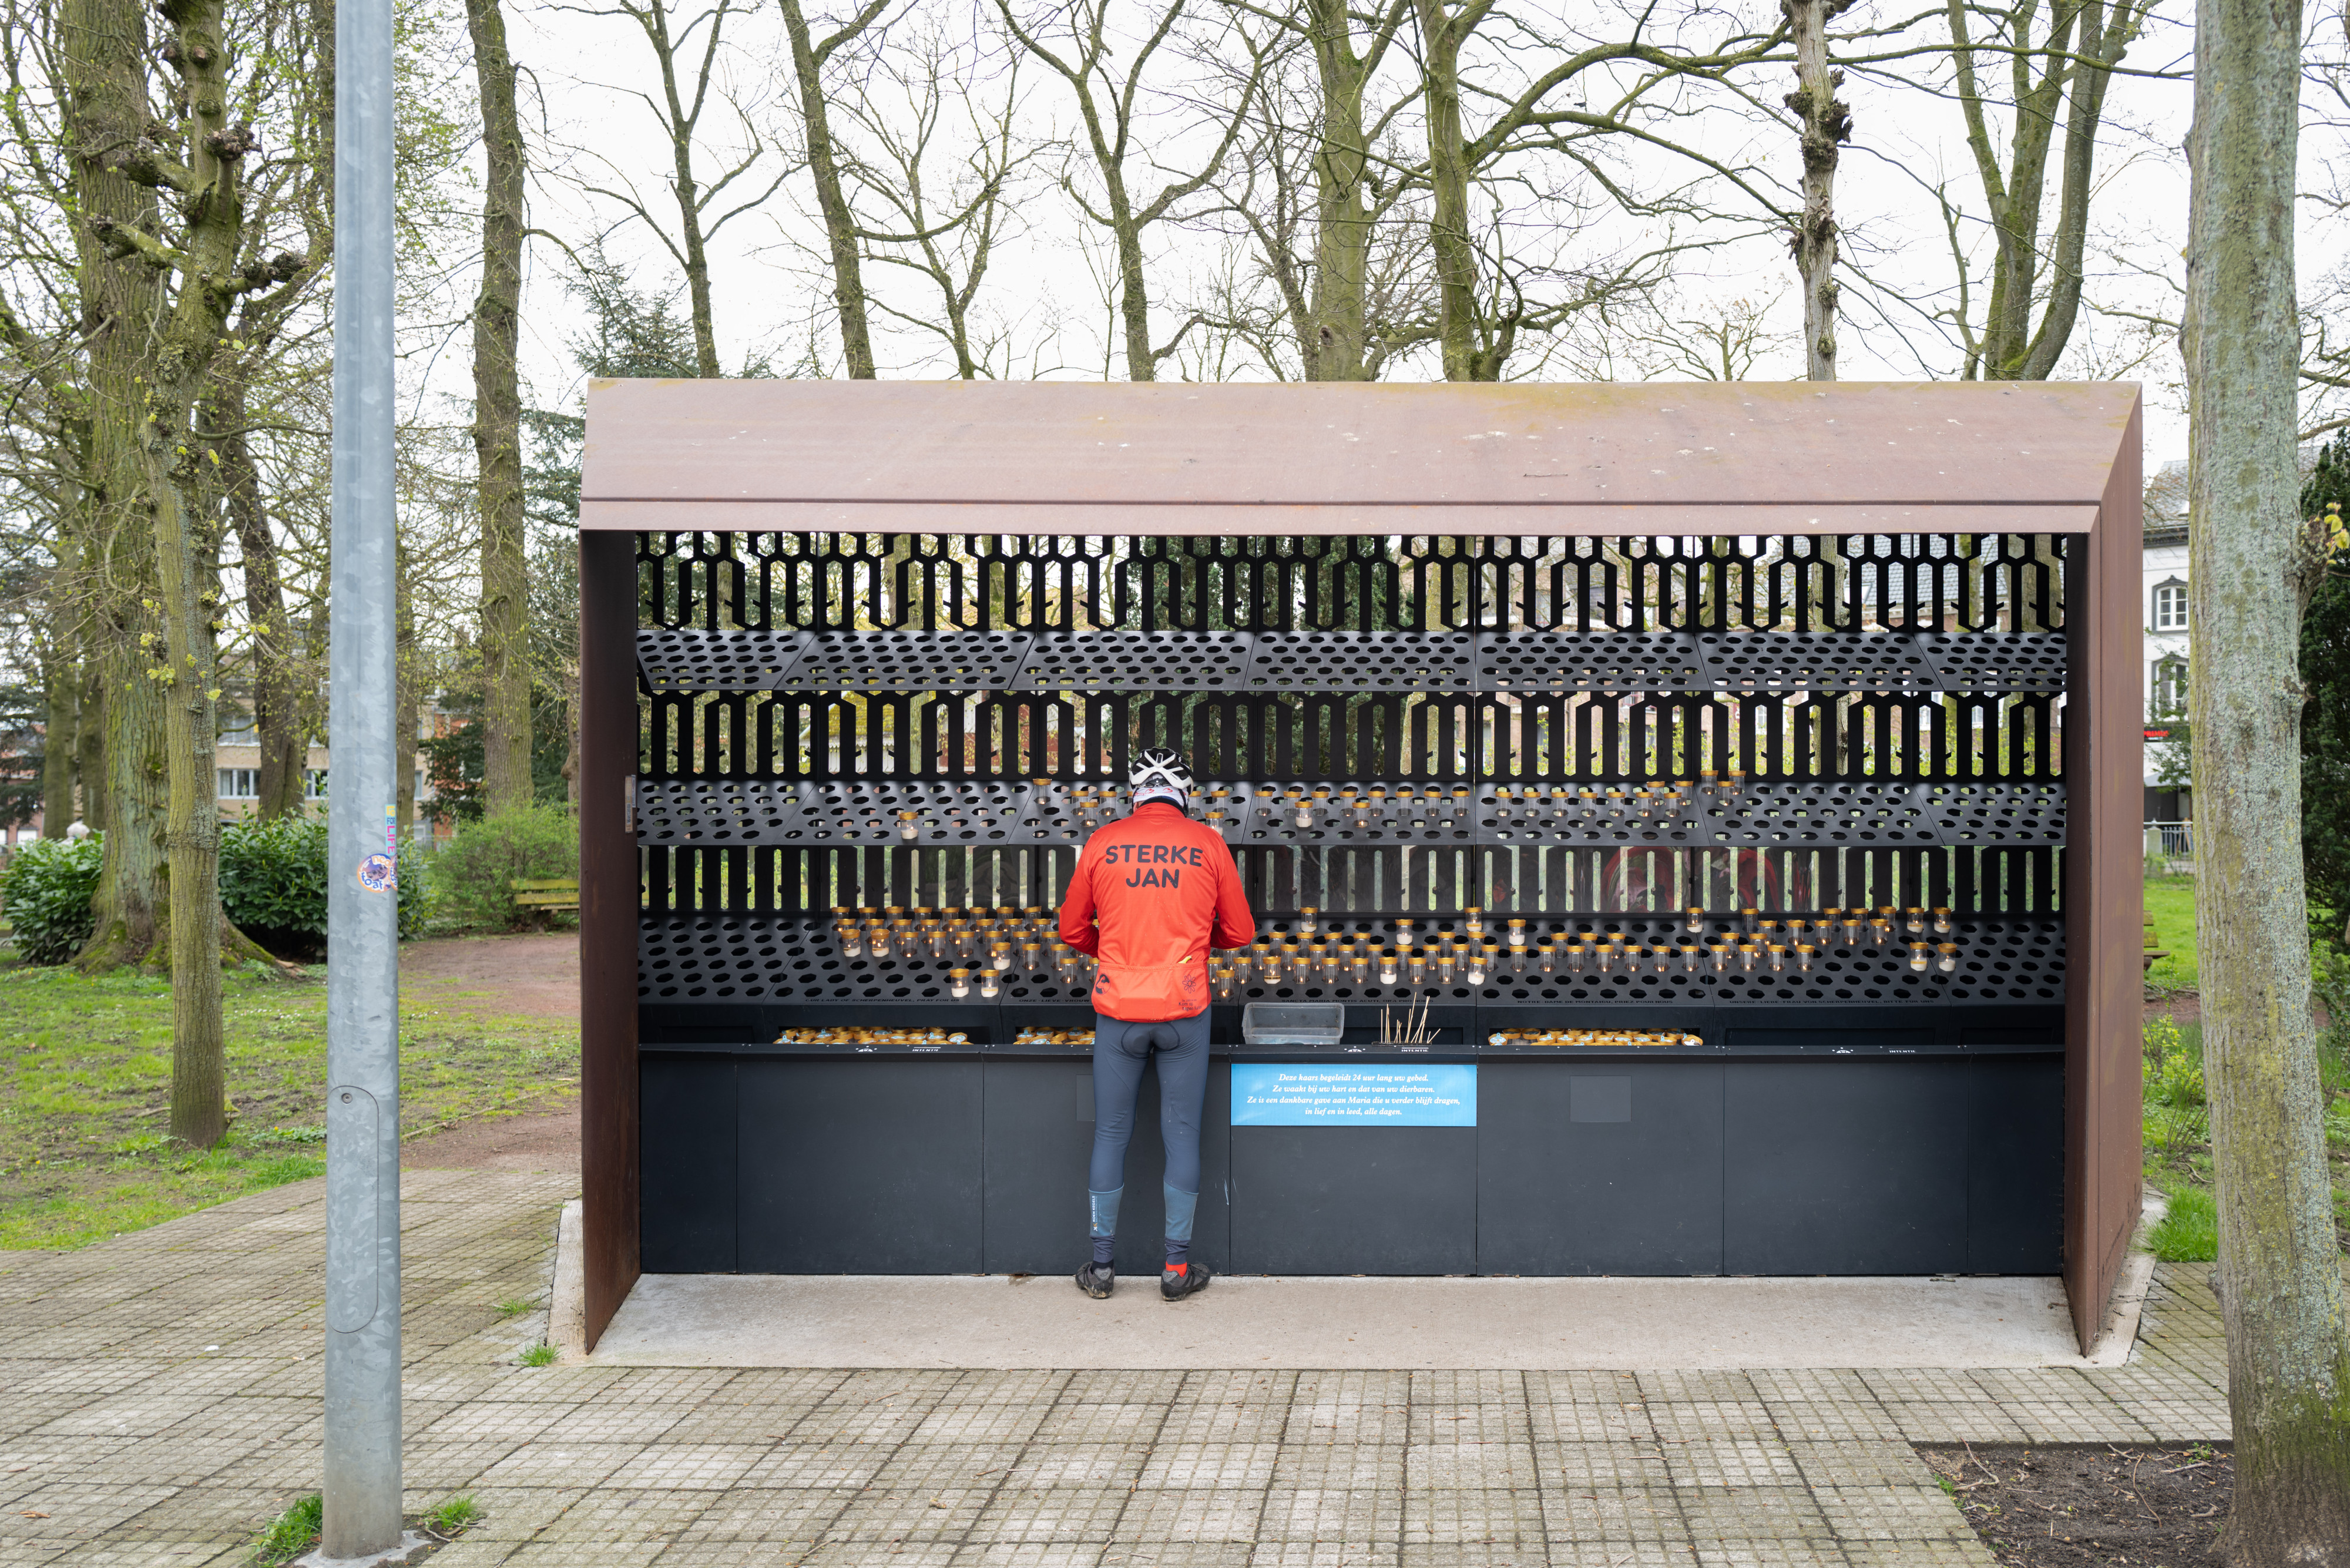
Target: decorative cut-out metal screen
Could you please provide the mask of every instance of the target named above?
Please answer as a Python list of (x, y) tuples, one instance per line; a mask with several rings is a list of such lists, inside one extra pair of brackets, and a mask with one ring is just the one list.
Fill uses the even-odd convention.
[[(1200, 538), (775, 534), (639, 535), (641, 751), (636, 809), (647, 916), (647, 998), (757, 994), (770, 1000), (933, 1001), (936, 977), (917, 966), (852, 986), (808, 916), (832, 907), (1054, 906), (1086, 835), (1116, 810), (1091, 787), (1119, 784), (1134, 745), (1175, 743), (1223, 794), (1217, 822), (1263, 914), (1313, 909), (1373, 923), (1477, 909), (1570, 929), (1704, 912), (1944, 907), (1965, 923), (1963, 970), (1921, 978), (1887, 972), (1882, 952), (1846, 950), (1795, 988), (1814, 1000), (2061, 999), (2065, 535), (2045, 535), (1573, 538), (1348, 536)], [(1679, 998), (1695, 981), (1618, 982), (1627, 999)], [(1774, 989), (1727, 977), (1703, 992), (1721, 1000)], [(1526, 988), (1496, 979), (1483, 999), (1503, 1006)]]

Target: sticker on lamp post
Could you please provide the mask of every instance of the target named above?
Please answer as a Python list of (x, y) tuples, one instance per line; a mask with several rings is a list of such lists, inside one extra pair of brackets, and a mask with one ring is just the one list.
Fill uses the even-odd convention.
[(376, 853), (369, 856), (360, 863), (357, 872), (358, 882), (363, 888), (374, 892), (383, 892), (395, 888), (397, 882), (397, 862), (390, 854)]
[(1476, 1066), (1445, 1064), (1234, 1064), (1232, 1069), (1231, 1124), (1235, 1127), (1476, 1127)]

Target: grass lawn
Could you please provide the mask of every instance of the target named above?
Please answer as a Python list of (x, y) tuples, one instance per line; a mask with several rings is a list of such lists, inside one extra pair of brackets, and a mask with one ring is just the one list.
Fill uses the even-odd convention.
[[(2209, 1116), (2201, 1075), (2202, 1032), (2200, 1023), (2150, 1020), (2146, 1026), (2144, 1133), (2145, 1175), (2148, 1183), (2172, 1197), (2171, 1219), (2152, 1238), (2158, 1255), (2180, 1261), (2209, 1260), (2214, 1239), (2208, 1189), (2211, 1180)], [(2189, 990), (2196, 985), (2193, 877), (2149, 877), (2145, 884), (2145, 905), (2169, 957), (2158, 962), (2147, 975), (2150, 987)], [(2350, 1051), (2339, 1032), (2321, 1034), (2320, 1059), (2327, 1099), (2328, 1151), (2334, 1174), (2338, 1233), (2350, 1248)]]
[[(241, 974), (225, 977), (228, 1086), (237, 1116), (224, 1145), (201, 1154), (170, 1148), (164, 1135), (170, 1080), (171, 1002), (168, 981), (134, 973), (87, 980), (66, 969), (0, 967), (0, 1249), (74, 1246), (159, 1222), (243, 1193), (324, 1173), (325, 971), (293, 981)], [(580, 1066), (577, 1022), (532, 1016), (489, 1020), (404, 1003), (401, 1009), (401, 1121), (410, 1133), (575, 1095)]]
[(2189, 990), (2197, 988), (2194, 878), (2183, 877), (2147, 877), (2144, 884), (2144, 911), (2154, 922), (2158, 946), (2168, 950), (2170, 955), (2158, 961), (2147, 973), (2147, 981), (2170, 990)]

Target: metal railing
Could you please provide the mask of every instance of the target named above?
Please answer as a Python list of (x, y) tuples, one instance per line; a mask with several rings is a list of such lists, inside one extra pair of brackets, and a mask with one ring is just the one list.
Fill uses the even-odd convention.
[(2159, 855), (2167, 857), (2182, 858), (2192, 857), (2193, 848), (2191, 821), (2148, 821), (2144, 824), (2146, 834), (2146, 852), (2149, 857)]

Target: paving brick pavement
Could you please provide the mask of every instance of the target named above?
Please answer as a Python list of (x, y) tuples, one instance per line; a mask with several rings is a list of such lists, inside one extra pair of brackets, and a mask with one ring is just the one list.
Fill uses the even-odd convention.
[[(2228, 1429), (2220, 1326), (2199, 1266), (2158, 1270), (2136, 1356), (2115, 1369), (1680, 1372), (868, 1371), (519, 1366), (518, 1352), (543, 1336), (555, 1216), (576, 1177), (419, 1170), (404, 1174), (406, 1475), (412, 1511), (468, 1492), (484, 1512), (479, 1528), (433, 1559), (440, 1568), (743, 1564), (912, 1568), (1325, 1568), (1586, 1564), (1593, 1568), (1778, 1568), (1991, 1563), (1911, 1449), (1911, 1443), (2225, 1438)], [(78, 1251), (0, 1253), (0, 1563), (242, 1563), (255, 1531), (319, 1479), (322, 1184), (286, 1187)], [(504, 1320), (495, 1303), (520, 1296), (539, 1310)]]

